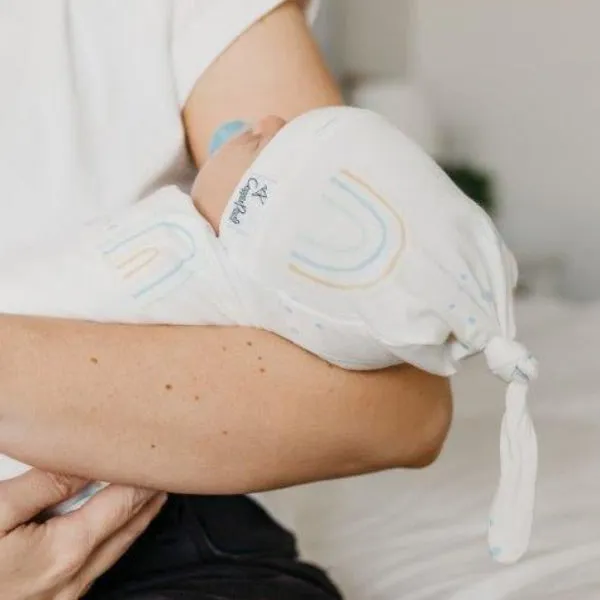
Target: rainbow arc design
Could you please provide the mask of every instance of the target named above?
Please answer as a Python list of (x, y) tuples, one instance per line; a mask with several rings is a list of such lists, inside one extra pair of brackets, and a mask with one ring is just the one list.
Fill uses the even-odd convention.
[(366, 289), (376, 285), (388, 277), (398, 265), (406, 244), (406, 233), (403, 219), (391, 203), (361, 178), (348, 170), (343, 170), (330, 179), (328, 188), (322, 198), (323, 214), (318, 222), (311, 222), (310, 231), (303, 231), (292, 253), (289, 268), (292, 273), (323, 286), (340, 289)]
[[(192, 234), (179, 224), (168, 222), (160, 222), (129, 234), (115, 241), (103, 250), (103, 254), (121, 278), (129, 284), (133, 298), (139, 299), (153, 292), (175, 284), (181, 284), (180, 278), (189, 276), (185, 267), (187, 263), (194, 259), (197, 253), (196, 243)], [(178, 239), (179, 253), (169, 252), (169, 240)]]

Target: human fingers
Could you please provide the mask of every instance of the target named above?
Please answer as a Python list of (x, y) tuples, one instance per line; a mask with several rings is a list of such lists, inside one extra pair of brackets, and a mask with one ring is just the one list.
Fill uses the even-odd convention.
[(33, 469), (13, 479), (0, 482), (0, 537), (17, 527), (31, 520), (42, 511), (61, 502), (74, 495), (88, 483), (83, 479), (60, 474), (50, 473)]
[(111, 485), (95, 496), (80, 509), (50, 522), (56, 542), (61, 547), (75, 547), (81, 556), (87, 557), (116, 532), (128, 523), (149, 503), (158, 495), (157, 491), (118, 485)]

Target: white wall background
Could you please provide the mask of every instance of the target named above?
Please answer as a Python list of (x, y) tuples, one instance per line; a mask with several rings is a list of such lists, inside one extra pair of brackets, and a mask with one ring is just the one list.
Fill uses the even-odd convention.
[(408, 37), (409, 19), (411, 0), (322, 0), (322, 8), (316, 27), (317, 36), (335, 73), (341, 78), (357, 76), (395, 76), (404, 74), (406, 67), (406, 42)]
[(322, 0), (320, 11), (314, 26), (314, 33), (326, 57), (328, 63), (335, 75), (339, 77), (342, 75), (343, 65), (341, 18), (339, 11), (340, 4), (339, 0)]
[(410, 9), (410, 1), (406, 0), (324, 0), (335, 5), (340, 19), (340, 53), (342, 57), (342, 65), (346, 74), (353, 76), (392, 76), (404, 74), (406, 64), (406, 42), (408, 34)]
[(496, 176), (502, 212), (500, 226), (509, 243), (520, 258), (556, 255), (564, 258), (566, 265), (565, 291), (576, 299), (600, 298), (600, 0), (414, 0), (413, 6), (409, 68), (412, 75), (420, 80), (447, 128), (452, 156), (467, 159), (492, 171)]

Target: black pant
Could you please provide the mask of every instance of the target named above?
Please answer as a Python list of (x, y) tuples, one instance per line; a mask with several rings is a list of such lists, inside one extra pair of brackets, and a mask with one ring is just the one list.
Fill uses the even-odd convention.
[(86, 597), (90, 600), (333, 600), (342, 600), (339, 593), (323, 571), (299, 560), (294, 537), (274, 521), (262, 508), (249, 498), (241, 496), (185, 496), (173, 495), (148, 529), (112, 569), (98, 581)]

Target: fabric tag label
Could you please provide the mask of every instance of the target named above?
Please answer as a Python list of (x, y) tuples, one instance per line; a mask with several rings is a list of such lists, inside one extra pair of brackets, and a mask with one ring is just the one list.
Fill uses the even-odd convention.
[(227, 221), (234, 226), (244, 225), (248, 219), (252, 220), (250, 215), (258, 209), (266, 206), (270, 200), (273, 183), (256, 174), (251, 174), (238, 189), (235, 196), (232, 200), (227, 208), (228, 212)]

